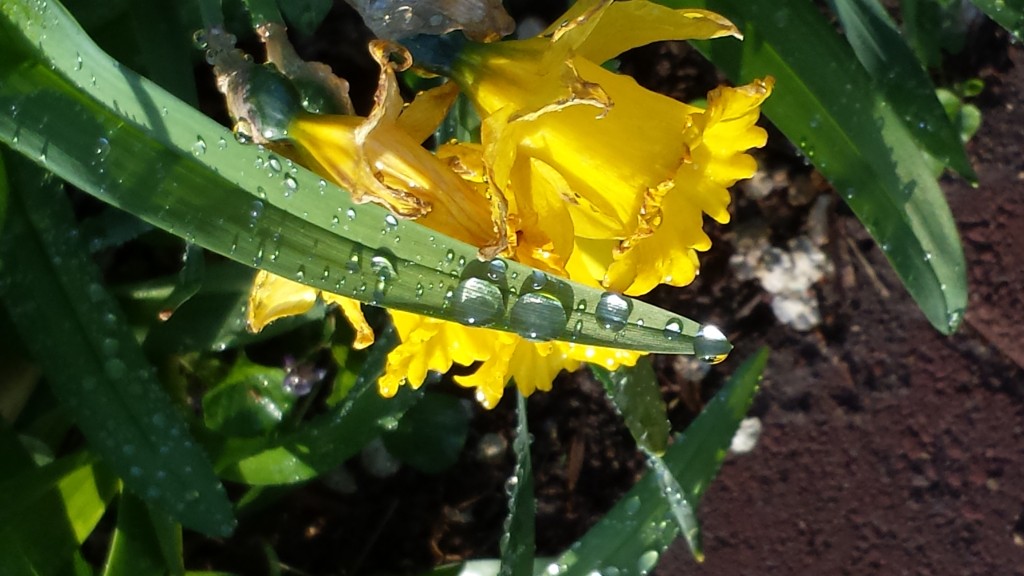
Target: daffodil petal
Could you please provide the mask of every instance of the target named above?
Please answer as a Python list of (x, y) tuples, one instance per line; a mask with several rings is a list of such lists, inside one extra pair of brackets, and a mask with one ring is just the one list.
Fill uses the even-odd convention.
[(397, 120), (398, 127), (416, 141), (422, 142), (431, 136), (443, 120), (453, 102), (458, 94), (458, 86), (451, 82), (449, 82), (437, 87), (418, 93), (414, 100), (403, 109)]
[(630, 49), (658, 41), (673, 40), (709, 39), (727, 36), (742, 38), (740, 32), (730, 21), (719, 15), (708, 11), (692, 9), (674, 9), (644, 0), (632, 0), (612, 3), (576, 48), (576, 54), (597, 63), (602, 63)]
[(700, 208), (694, 204), (683, 190), (673, 190), (664, 201), (662, 222), (652, 235), (637, 241), (623, 252), (616, 253), (606, 273), (605, 284), (609, 289), (622, 292), (632, 296), (644, 294), (660, 284), (682, 286), (691, 283), (698, 271), (698, 262), (696, 250), (705, 250), (710, 247), (710, 241), (702, 229), (702, 214)]
[(559, 342), (554, 344), (563, 357), (569, 362), (585, 362), (598, 365), (609, 370), (615, 370), (623, 366), (633, 366), (644, 354), (639, 352), (588, 345), (584, 345), (573, 343)]
[(327, 292), (322, 291), (320, 294), (323, 300), (328, 303), (333, 303), (338, 305), (349, 323), (355, 331), (355, 335), (352, 348), (358, 350), (365, 349), (374, 343), (375, 337), (372, 329), (366, 320), (359, 301)]
[(606, 7), (613, 0), (578, 0), (572, 4), (566, 12), (540, 34), (544, 37), (554, 37), (560, 30), (564, 33), (567, 29), (571, 29), (585, 24), (591, 20), (600, 17)]
[(522, 341), (517, 347), (512, 359), (510, 376), (514, 379), (517, 389), (525, 396), (529, 396), (536, 390), (549, 391), (556, 376), (563, 370), (574, 371), (580, 367), (580, 361), (569, 358), (564, 348), (551, 342), (543, 343), (533, 343)]
[(247, 327), (250, 332), (259, 332), (267, 325), (280, 318), (302, 314), (310, 310), (316, 302), (317, 290), (313, 288), (270, 273), (261, 269), (257, 274), (250, 292), (246, 315)]

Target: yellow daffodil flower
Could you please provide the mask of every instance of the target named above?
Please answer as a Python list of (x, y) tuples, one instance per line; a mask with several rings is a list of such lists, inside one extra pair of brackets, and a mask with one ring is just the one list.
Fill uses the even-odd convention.
[[(698, 269), (697, 253), (711, 245), (702, 229), (703, 213), (722, 223), (729, 220), (727, 187), (753, 174), (756, 167), (746, 150), (765, 144), (766, 133), (755, 125), (761, 102), (771, 93), (771, 78), (737, 88), (722, 87), (710, 93), (706, 110), (640, 88), (633, 79), (601, 68), (601, 63), (630, 48), (660, 40), (740, 36), (733, 24), (713, 13), (696, 10), (673, 10), (641, 0), (618, 2), (582, 0), (539, 38), (487, 44), (466, 42), (437, 71), (447, 75), (474, 102), (483, 120), (480, 145), (446, 144), (433, 156), (418, 147), (438, 117), (428, 111), (442, 108), (452, 93), (443, 92), (415, 102), (401, 114), (391, 65), (382, 47), (375, 50), (382, 67), (381, 82), (370, 118), (315, 116), (298, 117), (287, 129), (302, 161), (314, 170), (351, 190), (356, 200), (377, 202), (442, 232), (481, 247), (485, 256), (500, 254), (578, 281), (634, 295), (645, 293), (658, 284), (682, 285), (691, 282)], [(524, 394), (548, 389), (556, 373), (593, 361), (611, 369), (635, 363), (638, 353), (556, 342), (533, 342), (516, 335), (392, 310), (401, 343), (390, 354), (379, 387), (384, 396), (394, 395), (402, 384), (420, 387), (429, 371), (447, 372), (453, 364), (476, 365), (474, 373), (454, 378), (461, 385), (475, 388), (478, 400), (488, 408), (497, 404), (510, 378)], [(313, 304), (317, 291), (265, 279), (254, 287), (249, 310), (254, 325)], [(365, 343), (366, 329), (357, 305), (338, 300)]]
[(702, 230), (703, 212), (722, 224), (729, 220), (727, 187), (752, 175), (757, 166), (746, 150), (764, 145), (766, 133), (755, 125), (761, 102), (770, 94), (773, 82), (770, 78), (737, 88), (722, 87), (710, 93), (706, 111), (643, 89), (632, 78), (603, 69), (600, 64), (630, 48), (661, 40), (706, 39), (741, 35), (731, 23), (715, 13), (690, 9), (675, 10), (641, 0), (619, 2), (582, 0), (542, 35), (532, 39), (485, 44), (469, 42), (458, 45), (456, 54), (435, 70), (451, 77), (472, 100), (483, 118), (482, 145), (492, 181), (508, 197), (510, 217), (523, 222), (543, 221), (545, 225), (532, 236), (519, 235), (518, 253), (540, 253), (545, 264), (562, 266), (562, 273), (575, 280), (634, 295), (644, 294), (660, 283), (682, 286), (692, 281), (699, 267), (696, 252), (709, 249), (710, 241)]
[[(472, 146), (443, 146), (435, 157), (418, 145), (440, 120), (436, 110), (444, 110), (454, 94), (450, 87), (419, 96), (411, 106), (401, 108), (388, 45), (376, 42), (371, 49), (383, 69), (373, 111), (368, 118), (340, 115), (299, 115), (286, 127), (296, 158), (309, 168), (349, 189), (356, 200), (383, 204), (401, 216), (413, 217), (439, 231), (482, 248), (481, 255), (511, 254), (506, 231), (507, 215), (503, 195), (491, 193), (478, 151)], [(460, 385), (476, 388), (476, 397), (486, 407), (496, 406), (510, 377), (524, 394), (550, 389), (553, 378), (561, 369), (576, 370), (584, 361), (598, 362), (610, 369), (635, 363), (639, 353), (566, 343), (532, 342), (513, 334), (458, 324), (405, 312), (390, 311), (401, 342), (390, 354), (378, 388), (384, 396), (393, 396), (404, 382), (419, 388), (430, 371), (447, 372), (454, 363), (466, 366), (480, 363), (474, 374), (455, 377)], [(275, 319), (307, 312), (320, 296), (325, 302), (338, 304), (356, 329), (355, 348), (365, 347), (374, 341), (357, 301), (321, 291), (263, 271), (258, 274), (249, 299), (248, 324), (256, 332)], [(516, 231), (535, 238), (537, 221), (518, 226)]]

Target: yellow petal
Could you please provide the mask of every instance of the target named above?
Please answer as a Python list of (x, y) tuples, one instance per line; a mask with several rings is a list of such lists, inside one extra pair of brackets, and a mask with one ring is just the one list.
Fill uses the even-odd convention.
[(599, 64), (617, 56), (630, 49), (658, 41), (673, 40), (709, 39), (727, 36), (742, 38), (740, 32), (730, 21), (719, 15), (708, 11), (692, 9), (674, 9), (643, 0), (613, 2), (576, 48), (576, 54)]
[(639, 358), (646, 355), (640, 352), (573, 343), (559, 342), (555, 343), (567, 361), (586, 362), (599, 365), (609, 370), (615, 370), (623, 366), (633, 366)]
[(259, 332), (268, 324), (280, 318), (302, 314), (310, 310), (316, 302), (317, 290), (313, 288), (270, 273), (261, 269), (257, 274), (250, 292), (247, 310), (247, 327), (250, 332)]
[(510, 375), (514, 380), (518, 390), (525, 396), (529, 396), (536, 390), (549, 391), (556, 376), (563, 370), (574, 371), (580, 367), (581, 362), (568, 357), (564, 348), (551, 342), (545, 343), (533, 343), (522, 341), (516, 349), (511, 363), (512, 367)]
[(401, 342), (388, 356), (385, 372), (379, 382), (380, 392), (386, 396), (393, 396), (404, 382), (417, 389), (425, 379), (428, 371), (447, 372), (454, 363), (466, 366), (478, 361), (485, 361), (498, 354), (518, 337), (513, 334), (471, 327), (392, 309), (391, 314)]
[(414, 100), (403, 109), (397, 121), (398, 127), (416, 141), (423, 142), (431, 136), (443, 120), (453, 102), (458, 94), (458, 87), (452, 81), (437, 87), (417, 94)]
[(636, 242), (625, 253), (615, 253), (606, 274), (605, 285), (611, 289), (633, 296), (644, 294), (660, 284), (683, 286), (693, 281), (698, 269), (698, 262), (695, 250), (705, 250), (710, 247), (710, 241), (702, 229), (702, 210), (690, 201), (684, 189), (672, 191), (664, 201), (662, 222), (653, 234)]
[(375, 338), (373, 331), (366, 320), (361, 308), (361, 304), (359, 301), (327, 292), (321, 292), (320, 294), (324, 301), (328, 303), (334, 303), (338, 305), (349, 323), (355, 331), (355, 335), (352, 348), (358, 350), (364, 349), (373, 344)]

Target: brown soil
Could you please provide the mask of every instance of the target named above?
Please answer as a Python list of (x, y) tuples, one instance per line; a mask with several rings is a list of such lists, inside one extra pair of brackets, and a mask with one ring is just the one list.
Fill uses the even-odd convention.
[[(827, 250), (836, 272), (817, 287), (824, 321), (820, 328), (804, 334), (777, 324), (757, 283), (736, 281), (728, 267), (733, 228), (713, 231), (718, 241), (704, 260), (700, 280), (684, 290), (657, 290), (651, 299), (684, 314), (726, 327), (738, 350), (698, 385), (684, 381), (670, 358), (657, 361), (675, 429), (681, 429), (742, 359), (764, 344), (773, 351), (752, 415), (760, 418), (765, 430), (753, 453), (729, 458), (700, 508), (707, 561), (698, 567), (681, 541), (662, 556), (658, 574), (1024, 574), (1024, 223), (1024, 73), (1024, 49), (987, 27), (983, 58), (961, 58), (959, 77), (981, 76), (988, 87), (977, 101), (985, 123), (968, 148), (981, 182), (977, 189), (951, 178), (943, 182), (963, 237), (970, 275), (971, 301), (961, 332), (946, 339), (930, 327), (857, 220), (839, 202), (833, 204)], [(475, 410), (467, 446), (455, 468), (432, 477), (404, 468), (386, 480), (372, 477), (357, 463), (348, 463), (359, 491), (345, 496), (318, 482), (284, 493), (277, 505), (241, 523), (242, 529), (225, 545), (190, 540), (186, 557), (206, 558), (211, 568), (261, 574), (261, 542), (270, 542), (284, 564), (311, 574), (421, 571), (436, 563), (470, 557), (495, 557), (505, 508), (504, 484), (512, 468), (508, 452), (494, 460), (479, 456), (481, 438), (512, 438), (515, 405), (508, 398), (492, 411)], [(584, 374), (561, 377), (552, 393), (533, 395), (529, 403), (538, 508), (537, 537), (540, 555), (558, 554), (602, 515), (644, 470), (634, 444), (598, 387)], [(639, 52), (624, 60), (624, 68), (676, 97), (690, 99), (717, 82), (716, 74), (679, 44)], [(752, 213), (766, 220), (778, 244), (802, 231), (808, 210), (790, 206), (778, 191), (760, 202), (736, 198), (736, 226)], [(763, 161), (793, 180), (810, 172), (777, 133)]]

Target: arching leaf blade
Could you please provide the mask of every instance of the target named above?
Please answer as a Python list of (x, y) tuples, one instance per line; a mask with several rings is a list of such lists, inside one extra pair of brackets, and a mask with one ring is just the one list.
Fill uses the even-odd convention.
[(810, 2), (795, 0), (773, 3), (721, 0), (670, 2), (662, 0), (663, 5), (700, 7), (719, 12), (737, 24), (745, 35), (744, 41), (720, 40), (695, 44), (736, 83), (771, 74), (776, 78), (775, 91), (762, 108), (766, 115), (828, 179), (869, 231), (931, 324), (945, 335), (957, 330), (967, 303), (967, 284), (963, 252), (956, 226), (943, 194), (909, 131), (846, 45)]
[[(354, 206), (346, 192), (261, 149), (239, 145), (228, 131), (154, 85), (112, 61), (89, 40), (56, 1), (29, 7), (30, 2), (16, 1), (0, 6), (0, 37), (11, 55), (0, 64), (0, 106), (15, 113), (0, 117), (0, 140), (94, 196), (209, 250), (298, 281), (365, 302), (458, 321), (450, 299), (467, 264), (476, 258), (476, 249), (410, 221), (397, 221), (383, 209), (372, 205)], [(527, 301), (510, 293), (498, 303), (500, 316), (490, 328), (526, 333), (524, 327), (548, 326), (543, 336), (580, 343), (657, 352), (690, 354), (699, 324), (636, 300), (627, 324), (619, 333), (607, 330), (594, 314), (601, 290), (552, 278), (562, 289), (558, 314), (551, 315), (549, 306), (515, 306)], [(519, 289), (536, 270), (511, 261), (506, 264), (510, 284)]]

